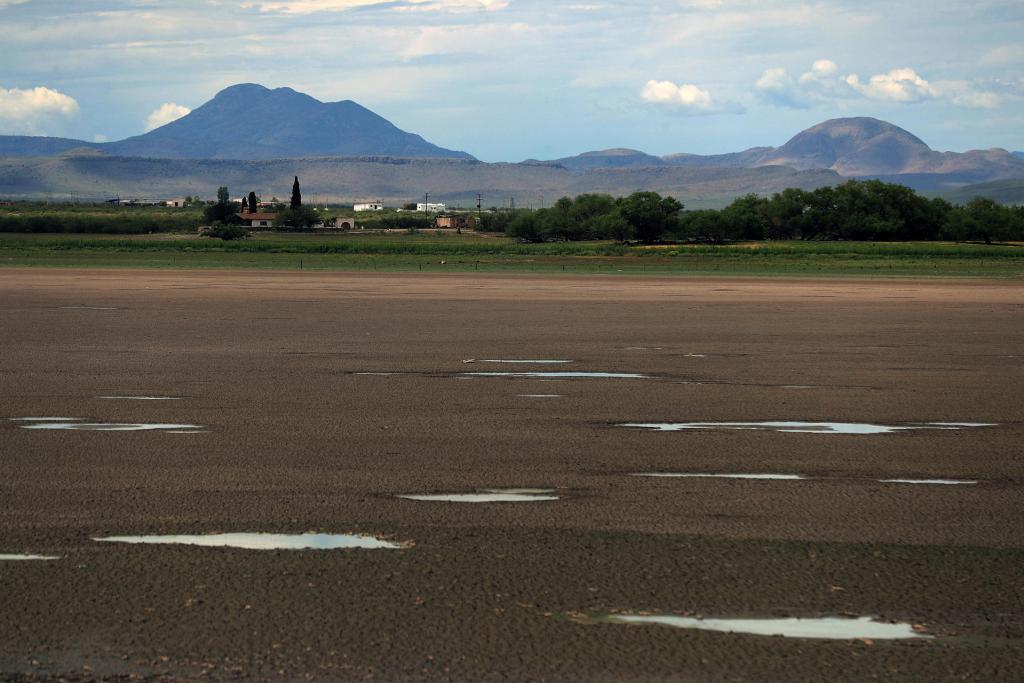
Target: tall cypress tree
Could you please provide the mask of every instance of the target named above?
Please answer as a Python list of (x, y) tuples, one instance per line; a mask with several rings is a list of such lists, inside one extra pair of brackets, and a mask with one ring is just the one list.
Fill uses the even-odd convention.
[(243, 213), (247, 213), (249, 209), (249, 205), (246, 198), (244, 197), (243, 196), (242, 203), (241, 212)]
[(248, 198), (248, 204), (250, 212), (254, 213), (258, 211), (258, 200), (256, 195), (254, 191), (250, 191)]
[(296, 208), (301, 206), (301, 194), (299, 182), (297, 176), (295, 176), (292, 191), (291, 200), (290, 204), (291, 208)]

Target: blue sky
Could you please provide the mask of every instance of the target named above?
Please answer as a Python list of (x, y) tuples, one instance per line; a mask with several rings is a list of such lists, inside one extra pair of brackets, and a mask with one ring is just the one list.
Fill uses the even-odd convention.
[(864, 115), (885, 119), (910, 130), (938, 150), (998, 147), (1024, 150), (1024, 3), (1019, 0), (850, 1), (662, 0), (627, 2), (616, 0), (197, 0), (0, 0), (0, 21), (6, 42), (0, 64), (0, 133), (61, 135), (89, 140), (114, 140), (140, 133), (202, 104), (223, 87), (240, 82), (292, 87), (325, 101), (352, 99), (437, 144), (467, 151), (487, 161), (554, 158), (607, 147), (632, 147), (656, 154), (729, 152), (757, 145), (778, 145), (803, 128), (832, 117)]

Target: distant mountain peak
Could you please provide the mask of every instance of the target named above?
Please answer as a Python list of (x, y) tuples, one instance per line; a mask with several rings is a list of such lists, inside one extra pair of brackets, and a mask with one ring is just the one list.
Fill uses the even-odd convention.
[(109, 143), (89, 143), (81, 141), (9, 136), (0, 141), (0, 154), (23, 156), (60, 154), (82, 146), (120, 156), (160, 158), (229, 159), (266, 159), (359, 156), (474, 159), (469, 154), (436, 146), (417, 135), (400, 129), (379, 115), (351, 100), (326, 103), (288, 87), (270, 88), (254, 83), (241, 83), (224, 88), (211, 99), (182, 117), (144, 134)]

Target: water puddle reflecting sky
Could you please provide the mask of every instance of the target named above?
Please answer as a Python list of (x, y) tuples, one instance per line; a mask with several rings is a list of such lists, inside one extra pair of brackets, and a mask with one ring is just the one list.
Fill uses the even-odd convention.
[(61, 559), (61, 556), (50, 556), (26, 554), (4, 554), (0, 553), (0, 561), (45, 561)]
[(548, 359), (544, 360), (507, 359), (506, 359), (483, 359), (477, 362), (486, 363), (517, 364), (565, 364), (575, 362), (571, 360), (552, 360)]
[(882, 483), (897, 483), (908, 484), (931, 485), (974, 485), (980, 482), (976, 480), (936, 479), (919, 479), (896, 478), (892, 479), (884, 479), (876, 480)]
[(88, 422), (81, 418), (11, 418), (12, 420), (29, 422), (20, 426), (24, 429), (45, 430), (111, 431), (161, 431), (172, 433), (187, 430), (191, 433), (197, 430), (203, 430), (205, 426), (190, 424), (164, 423), (118, 423)]
[(405, 548), (405, 544), (366, 535), (306, 533), (302, 534), (248, 533), (225, 533), (223, 534), (177, 535), (153, 535), (97, 537), (93, 541), (138, 544), (179, 544), (212, 547), (227, 547), (256, 550), (270, 550), (285, 549), (289, 550), (310, 549), (320, 550), (339, 549), (392, 549)]
[(539, 378), (571, 379), (578, 378), (602, 378), (625, 379), (644, 379), (650, 376), (638, 373), (592, 372), (559, 372), (527, 371), (525, 372), (480, 372), (462, 373), (469, 376), (488, 377), (506, 377)]
[(644, 477), (667, 478), (717, 478), (732, 479), (755, 480), (804, 480), (810, 478), (802, 475), (790, 474), (750, 474), (728, 473), (635, 473), (630, 476)]
[(905, 478), (871, 479), (852, 477), (848, 478), (844, 477), (813, 476), (794, 474), (755, 473), (689, 473), (667, 472), (643, 472), (641, 473), (631, 473), (630, 476), (656, 478), (704, 478), (750, 480), (766, 480), (783, 481), (806, 480), (840, 480), (849, 479), (855, 481), (868, 481), (882, 483), (891, 483), (929, 485), (974, 485), (979, 484), (980, 480), (968, 480), (937, 478)]
[(616, 426), (664, 431), (705, 430), (754, 430), (796, 433), (831, 434), (882, 434), (916, 430), (956, 430), (975, 427), (998, 426), (992, 423), (947, 423), (943, 422), (917, 423), (901, 425), (887, 425), (863, 423), (813, 422), (789, 421), (767, 421), (763, 422), (700, 422), (678, 423), (622, 423)]
[(476, 493), (415, 494), (407, 494), (396, 496), (405, 499), (418, 501), (437, 502), (476, 503), (510, 503), (548, 501), (559, 500), (559, 496), (551, 495), (556, 489), (484, 489)]
[(65, 310), (101, 310), (105, 311), (110, 310), (118, 310), (117, 307), (94, 306), (84, 305), (70, 305), (60, 307)]
[(914, 630), (911, 624), (876, 621), (870, 617), (849, 618), (839, 617), (804, 618), (730, 619), (704, 619), (671, 615), (641, 615), (615, 614), (604, 618), (607, 622), (627, 624), (652, 624), (681, 628), (754, 635), (812, 639), (868, 639), (875, 640), (929, 638), (933, 637)]
[(97, 396), (98, 399), (111, 400), (131, 400), (152, 401), (181, 400), (181, 397), (163, 396), (149, 396), (127, 395), (110, 395), (108, 396)]

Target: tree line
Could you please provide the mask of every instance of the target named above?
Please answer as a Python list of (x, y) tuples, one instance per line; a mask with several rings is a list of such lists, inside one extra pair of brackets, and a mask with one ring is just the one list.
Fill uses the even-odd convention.
[(907, 187), (875, 180), (861, 181), (851, 180), (841, 185), (822, 187), (814, 190), (788, 189), (766, 198), (752, 193), (739, 198), (723, 209), (686, 211), (680, 201), (651, 192), (639, 192), (620, 198), (599, 194), (583, 194), (574, 198), (562, 197), (551, 208), (493, 213), (483, 217), (483, 230), (503, 232), (522, 241), (534, 242), (608, 239), (649, 243), (664, 241), (686, 241), (712, 244), (744, 240), (790, 240), (924, 241), (941, 240), (994, 242), (1024, 239), (1024, 207), (1002, 205), (981, 196), (959, 207), (939, 198), (926, 198)]

